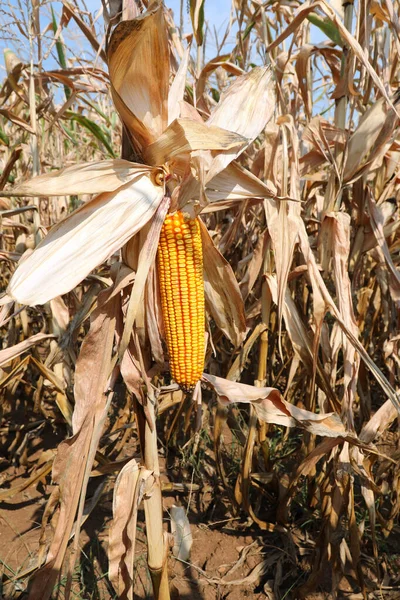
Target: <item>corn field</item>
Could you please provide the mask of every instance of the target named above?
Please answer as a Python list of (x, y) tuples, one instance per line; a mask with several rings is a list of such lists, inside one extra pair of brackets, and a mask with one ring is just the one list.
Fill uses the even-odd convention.
[[(127, 599), (183, 600), (400, 599), (400, 446), (399, 425), (400, 399), (400, 191), (400, 3), (393, 0), (282, 1), (232, 0), (231, 5), (194, 0), (174, 4), (141, 0), (4, 1), (0, 7), (0, 47), (3, 51), (0, 91), (1, 334), (0, 365), (0, 537), (1, 599)], [(226, 9), (224, 25), (214, 21)]]

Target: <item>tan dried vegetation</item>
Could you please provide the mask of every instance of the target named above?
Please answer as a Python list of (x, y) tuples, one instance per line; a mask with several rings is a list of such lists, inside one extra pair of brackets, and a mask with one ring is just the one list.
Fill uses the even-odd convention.
[[(398, 457), (400, 275), (399, 270), (399, 39), (398, 2), (267, 2), (233, 0), (227, 31), (216, 33), (201, 0), (188, 2), (193, 33), (183, 35), (184, 5), (179, 28), (169, 10), (157, 3), (109, 0), (93, 17), (82, 0), (55, 10), (52, 3), (6, 6), (0, 16), (4, 32), (19, 31), (20, 47), (4, 51), (6, 71), (0, 91), (1, 324), (2, 330), (1, 371), (2, 517), (24, 539), (12, 517), (16, 499), (43, 497), (39, 536), (27, 562), (12, 566), (8, 547), (1, 557), (4, 599), (29, 588), (29, 598), (132, 598), (145, 592), (140, 573), (150, 573), (154, 598), (201, 597), (317, 598), (316, 592), (355, 598), (398, 597), (400, 582), (397, 572), (400, 498)], [(179, 210), (185, 218), (198, 219), (203, 247), (206, 345), (205, 371), (193, 392), (183, 393), (170, 377), (156, 262), (157, 245), (165, 216)], [(107, 512), (108, 538), (97, 545), (108, 553), (109, 568), (88, 585), (76, 572), (84, 523)], [(227, 565), (222, 554), (216, 573), (196, 562), (196, 539), (190, 529), (209, 526), (210, 544), (218, 531), (247, 537), (237, 560)], [(83, 55), (65, 41), (77, 27), (87, 48)], [(185, 596), (177, 584), (196, 579), (197, 591)], [(176, 576), (176, 560), (183, 560), (192, 570)], [(143, 566), (143, 530), (147, 541), (147, 567)], [(181, 337), (180, 360), (189, 360)], [(48, 69), (50, 56), (55, 56), (59, 67)]]

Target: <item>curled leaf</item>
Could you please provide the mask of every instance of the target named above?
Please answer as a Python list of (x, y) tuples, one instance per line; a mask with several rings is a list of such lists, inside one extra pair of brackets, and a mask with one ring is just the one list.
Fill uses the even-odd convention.
[(160, 165), (175, 156), (181, 154), (199, 150), (214, 150), (225, 151), (234, 148), (242, 149), (249, 143), (244, 137), (228, 130), (215, 126), (208, 127), (206, 124), (190, 119), (176, 119), (153, 144), (148, 147), (145, 152), (145, 157), (148, 163), (154, 165)]
[(110, 78), (113, 89), (113, 97), (117, 92), (119, 100), (116, 105), (124, 121), (124, 114), (120, 111), (122, 101), (127, 109), (144, 125), (153, 140), (157, 139), (164, 129), (167, 123), (167, 103), (169, 80), (169, 63), (168, 44), (162, 3), (151, 10), (130, 21), (122, 21), (113, 32), (108, 49), (108, 59)]
[[(223, 95), (216, 108), (206, 123), (210, 126), (215, 126), (232, 131), (246, 138), (251, 142), (259, 135), (274, 113), (275, 107), (275, 101), (273, 91), (273, 83), (271, 70), (267, 67), (257, 67), (237, 79)], [(207, 176), (207, 183), (221, 171), (245, 149), (239, 148), (235, 151), (214, 157), (212, 166)]]
[(204, 373), (202, 379), (214, 389), (220, 402), (225, 405), (236, 403), (247, 403), (253, 406), (259, 419), (268, 423), (272, 423), (289, 427), (299, 426), (316, 435), (331, 437), (353, 437), (351, 433), (347, 432), (337, 413), (317, 414), (297, 407), (284, 400), (279, 391), (275, 388), (263, 387), (256, 387), (231, 381)]

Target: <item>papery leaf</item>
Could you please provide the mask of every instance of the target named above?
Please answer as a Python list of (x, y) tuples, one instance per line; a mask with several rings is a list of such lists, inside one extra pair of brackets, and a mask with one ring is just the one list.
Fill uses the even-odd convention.
[(297, 226), (296, 221), (293, 217), (293, 207), (285, 202), (265, 202), (264, 204), (267, 221), (273, 248), (277, 275), (278, 295), (277, 301), (278, 309), (278, 324), (279, 336), (281, 332), (281, 323), (287, 285), (287, 281), (293, 258), (294, 251), (297, 240)]
[(379, 408), (369, 420), (368, 422), (364, 424), (360, 433), (360, 439), (366, 443), (370, 443), (378, 436), (387, 431), (392, 422), (398, 417), (398, 411), (390, 399), (382, 405)]
[[(63, 441), (59, 446), (53, 468), (52, 479), (60, 486), (60, 508), (57, 523), (44, 567), (35, 573), (30, 591), (31, 597), (46, 600), (51, 596), (58, 575), (61, 568), (79, 505), (75, 544), (79, 544), (79, 531), (88, 480), (107, 412), (107, 400), (106, 389), (111, 369), (111, 357), (114, 340), (116, 301), (102, 303), (99, 298), (99, 307), (93, 315), (90, 329), (83, 342), (76, 367), (75, 384), (75, 406), (73, 418), (73, 436)], [(72, 552), (77, 554), (77, 547)]]
[[(251, 198), (264, 198), (276, 196), (276, 189), (271, 185), (267, 185), (250, 172), (239, 165), (240, 164), (232, 163), (208, 182), (205, 188), (206, 197), (210, 205), (206, 208), (207, 212), (221, 209), (218, 207), (213, 208), (212, 204), (227, 200), (234, 202), (241, 201)], [(186, 205), (197, 201), (200, 194), (200, 182), (190, 174), (183, 182), (179, 194), (179, 208), (184, 211)]]
[[(199, 206), (199, 210), (210, 212), (221, 209), (218, 205), (222, 201), (227, 200), (232, 203), (252, 198), (265, 198), (276, 197), (276, 190), (272, 184), (267, 185), (251, 173), (238, 164), (232, 163), (207, 183), (205, 190), (205, 194), (210, 204), (205, 208)], [(186, 206), (197, 201), (200, 195), (200, 182), (190, 174), (183, 182), (179, 191), (179, 208), (184, 211)], [(223, 204), (222, 209), (227, 207)]]
[(0, 91), (0, 96), (1, 104), (4, 104), (8, 97), (9, 97), (13, 90), (18, 92), (19, 87), (18, 84), (19, 79), (23, 70), (26, 66), (17, 56), (13, 51), (8, 48), (4, 48), (4, 63), (6, 68), (7, 74), (7, 78), (4, 83)]
[(245, 72), (238, 66), (231, 62), (229, 62), (230, 54), (223, 55), (219, 55), (213, 59), (208, 62), (203, 68), (196, 84), (196, 98), (199, 99), (203, 95), (205, 88), (207, 79), (212, 72), (218, 68), (221, 67), (229, 73), (235, 75), (243, 75)]
[[(320, 232), (327, 230), (329, 242), (327, 246), (332, 254), (332, 265), (339, 311), (346, 326), (356, 339), (359, 335), (359, 332), (353, 309), (351, 282), (348, 272), (348, 259), (350, 252), (350, 215), (342, 212), (330, 213), (325, 215)], [(344, 336), (340, 336), (340, 344), (342, 348), (344, 365), (343, 370), (343, 382), (342, 415), (349, 427), (353, 425), (353, 404), (355, 396), (359, 365), (360, 359), (352, 343)]]
[[(160, 136), (167, 124), (167, 105), (169, 81), (169, 56), (168, 43), (163, 13), (163, 7), (161, 3), (153, 9), (130, 21), (122, 21), (114, 30), (108, 48), (108, 59), (110, 78), (113, 87), (127, 107), (146, 128), (154, 140)], [(116, 102), (117, 110), (121, 109)]]
[(267, 250), (270, 245), (271, 241), (269, 230), (267, 229), (259, 235), (258, 240), (253, 252), (252, 257), (246, 269), (246, 273), (240, 283), (240, 287), (243, 299), (245, 300), (248, 296), (256, 282), (264, 262)]
[(151, 475), (151, 471), (141, 469), (133, 458), (129, 463), (125, 465), (119, 474), (114, 487), (113, 510), (113, 518), (109, 532), (109, 577), (119, 598), (133, 599), (134, 567), (137, 515), (140, 496), (144, 484)]
[[(288, 288), (286, 288), (282, 310), (283, 316), (288, 334), (296, 354), (311, 374), (316, 369), (318, 385), (325, 393), (329, 400), (332, 407), (338, 409), (339, 403), (331, 387), (327, 376), (318, 358), (314, 358), (314, 337), (311, 330), (307, 330), (297, 308)], [(276, 277), (268, 274), (266, 278), (274, 303), (278, 303), (278, 287)], [(321, 307), (319, 304), (322, 300), (318, 291), (315, 295), (315, 314), (322, 318), (324, 311), (324, 302)], [(317, 362), (314, 368), (314, 361)]]
[(23, 304), (31, 305), (42, 304), (56, 296), (66, 293), (79, 283), (95, 268), (125, 244), (153, 215), (160, 203), (164, 193), (163, 187), (155, 186), (147, 176), (143, 176), (113, 193), (101, 194), (81, 207), (53, 228), (31, 255), (20, 263), (10, 282), (7, 292), (14, 299)]
[(308, 3), (306, 2), (300, 5), (286, 29), (280, 34), (266, 47), (266, 51), (270, 52), (279, 45), (296, 30), (297, 30), (305, 18), (318, 7), (322, 10), (336, 28), (341, 38), (351, 49), (354, 54), (358, 59), (362, 63), (374, 82), (376, 86), (392, 108), (394, 107), (388, 95), (383, 82), (369, 61), (368, 55), (357, 40), (346, 27), (341, 19), (332, 8), (331, 3), (326, 0), (317, 0), (316, 2)]
[(373, 197), (371, 190), (367, 189), (369, 212), (370, 212), (372, 229), (378, 245), (378, 251), (386, 263), (389, 273), (389, 283), (391, 291), (392, 299), (397, 302), (400, 300), (400, 273), (392, 258), (388, 244), (386, 240), (384, 230), (385, 217), (381, 206), (378, 206)]
[[(257, 67), (248, 73), (238, 78), (234, 82), (222, 96), (220, 101), (207, 122), (208, 125), (217, 126), (234, 132), (248, 139), (250, 143), (259, 135), (273, 115), (275, 108), (275, 101), (273, 89), (272, 71), (267, 67)], [(214, 158), (211, 169), (207, 175), (207, 183), (242, 152), (244, 147), (236, 151), (223, 155), (219, 155)]]
[(53, 459), (50, 459), (43, 465), (39, 468), (35, 468), (33, 473), (28, 479), (24, 478), (21, 482), (9, 488), (4, 488), (0, 490), (0, 502), (7, 501), (12, 498), (16, 495), (26, 490), (31, 486), (38, 483), (45, 477), (50, 473), (52, 467)]
[(32, 126), (23, 119), (17, 115), (16, 115), (9, 110), (7, 109), (0, 109), (0, 114), (13, 123), (22, 128), (28, 132), (32, 134), (34, 133)]
[(4, 348), (3, 350), (0, 350), (0, 366), (7, 364), (7, 363), (23, 353), (33, 346), (47, 339), (57, 337), (52, 334), (37, 333), (29, 338), (8, 348)]
[(230, 340), (235, 347), (239, 346), (245, 336), (246, 328), (246, 322), (242, 297), (234, 274), (232, 268), (215, 246), (205, 226), (200, 219), (203, 248), (204, 270), (204, 286), (206, 305), (217, 325)]
[(160, 299), (160, 295), (158, 287), (159, 283), (157, 275), (157, 271), (155, 262), (151, 267), (149, 272), (145, 290), (145, 294), (146, 312), (145, 310), (147, 332), (153, 358), (156, 363), (163, 364), (164, 362), (164, 352), (162, 342), (163, 332), (162, 308)]
[[(346, 182), (353, 180), (364, 172), (365, 168), (376, 156), (377, 151), (384, 149), (385, 145), (389, 141), (398, 122), (397, 116), (391, 107), (388, 109), (384, 98), (381, 98), (364, 113), (359, 122), (356, 129), (349, 139), (347, 147), (347, 159), (345, 164), (343, 177)], [(397, 104), (398, 95), (392, 100)]]
[(53, 171), (33, 178), (15, 187), (12, 192), (17, 196), (48, 196), (93, 194), (107, 192), (112, 192), (140, 176), (157, 172), (154, 168), (120, 159), (99, 161), (83, 163), (62, 169), (58, 171)]
[(151, 222), (147, 224), (144, 230), (140, 232), (140, 249), (138, 249), (138, 262), (135, 279), (128, 305), (127, 310), (122, 338), (119, 347), (119, 356), (122, 357), (128, 347), (137, 313), (143, 306), (142, 300), (146, 283), (151, 267), (155, 261), (161, 229), (170, 205), (170, 201), (168, 197), (164, 196), (158, 205), (157, 210)]
[(317, 414), (297, 407), (284, 400), (279, 391), (275, 388), (263, 387), (256, 387), (231, 381), (204, 373), (202, 379), (212, 387), (216, 393), (219, 401), (225, 405), (236, 403), (244, 403), (251, 404), (257, 412), (257, 416), (263, 421), (289, 427), (299, 426), (315, 434), (330, 437), (354, 437), (351, 432), (347, 432), (337, 413)]
[(361, 357), (372, 373), (379, 384), (391, 400), (400, 415), (400, 397), (399, 395), (373, 360), (358, 339), (347, 326), (334, 302), (318, 269), (314, 254), (311, 250), (308, 235), (303, 220), (298, 218), (300, 246), (306, 262), (314, 293), (323, 297), (324, 302), (338, 322), (342, 330), (359, 353)]
[(154, 139), (154, 135), (150, 132), (140, 119), (138, 119), (128, 107), (118, 93), (111, 82), (110, 86), (113, 102), (120, 116), (132, 145), (132, 147), (141, 154), (144, 148), (152, 143)]
[(207, 183), (206, 188), (206, 194), (209, 201), (214, 202), (221, 200), (242, 200), (248, 198), (263, 198), (276, 196), (276, 189), (272, 186), (264, 183), (249, 171), (245, 169), (238, 164), (232, 163)]
[(208, 127), (206, 124), (189, 119), (176, 119), (164, 132), (158, 139), (145, 150), (144, 155), (145, 159), (149, 164), (156, 165), (161, 165), (176, 155), (199, 150), (218, 150), (223, 151), (235, 148), (243, 149), (249, 142), (242, 136), (222, 128), (213, 126)]
[(190, 55), (190, 46), (185, 51), (178, 70), (169, 91), (168, 98), (168, 125), (180, 116), (181, 109), (180, 106), (180, 102), (183, 102), (186, 83), (186, 79)]

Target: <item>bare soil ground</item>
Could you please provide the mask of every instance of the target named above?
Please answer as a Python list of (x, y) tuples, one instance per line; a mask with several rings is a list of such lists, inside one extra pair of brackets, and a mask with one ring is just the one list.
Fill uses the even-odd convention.
[[(226, 496), (221, 487), (212, 489), (206, 481), (204, 487), (193, 493), (164, 492), (164, 515), (174, 503), (189, 507), (188, 513), (193, 539), (192, 555), (188, 564), (179, 561), (171, 556), (168, 563), (173, 600), (240, 600), (244, 599), (295, 600), (298, 587), (305, 582), (311, 570), (316, 534), (315, 525), (294, 527), (289, 531), (263, 532), (243, 515), (233, 516)], [(26, 599), (28, 574), (37, 564), (41, 533), (41, 522), (47, 499), (52, 489), (48, 477), (0, 504), (0, 552), (2, 576), (1, 600)], [(80, 540), (81, 555), (77, 562), (74, 573), (73, 598), (108, 600), (116, 597), (107, 577), (107, 558), (108, 528), (112, 514), (112, 485), (85, 522)], [(363, 556), (363, 570), (368, 592), (367, 599), (400, 599), (400, 579), (397, 573), (400, 566), (400, 528), (395, 528), (393, 533), (381, 547), (383, 551), (380, 557), (381, 581), (378, 585), (372, 554)], [(143, 600), (152, 598), (151, 583), (146, 563), (146, 553), (144, 515), (141, 511), (137, 539), (136, 558), (137, 574), (135, 599)], [(27, 480), (27, 466), (12, 466), (3, 458), (1, 478), (13, 487)], [(351, 571), (340, 580), (338, 598), (353, 600), (364, 599)], [(329, 592), (332, 582), (330, 569), (320, 575), (318, 591), (307, 596), (312, 600), (334, 598)], [(65, 581), (62, 577), (52, 598), (63, 598)], [(88, 496), (92, 495), (101, 478), (94, 478)], [(163, 480), (167, 480), (168, 471), (163, 463)], [(43, 448), (43, 439), (35, 443)]]

